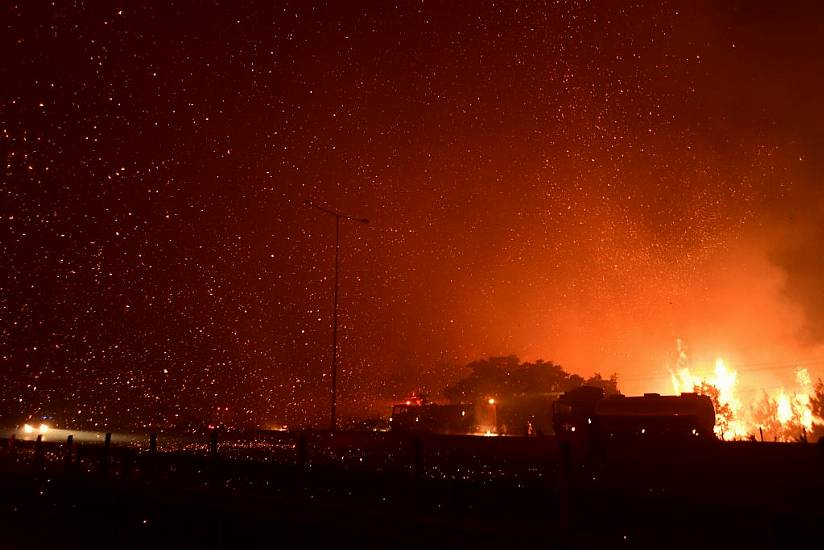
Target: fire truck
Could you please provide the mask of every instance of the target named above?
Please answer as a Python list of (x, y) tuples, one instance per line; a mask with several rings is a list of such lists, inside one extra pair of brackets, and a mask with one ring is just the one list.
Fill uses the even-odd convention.
[(553, 422), (556, 435), (601, 438), (681, 436), (708, 438), (714, 438), (715, 411), (711, 399), (706, 396), (693, 393), (683, 393), (677, 396), (652, 393), (629, 397), (620, 394), (608, 396), (599, 388), (583, 386), (563, 394), (553, 405)]
[(404, 403), (393, 406), (392, 415), (390, 419), (390, 430), (394, 432), (405, 432), (451, 434), (483, 434), (490, 435), (496, 432), (496, 423), (494, 402), (477, 404), (467, 403), (442, 405), (429, 402), (423, 399), (413, 397)]

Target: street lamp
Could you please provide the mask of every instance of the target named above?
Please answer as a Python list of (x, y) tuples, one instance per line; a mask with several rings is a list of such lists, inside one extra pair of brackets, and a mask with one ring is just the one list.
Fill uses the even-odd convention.
[(334, 294), (333, 334), (332, 349), (332, 367), (331, 376), (332, 380), (331, 397), (331, 416), (330, 429), (332, 432), (336, 431), (336, 402), (337, 390), (336, 386), (337, 380), (337, 325), (338, 303), (339, 271), (340, 239), (340, 225), (341, 219), (356, 221), (363, 224), (367, 224), (369, 220), (362, 218), (357, 218), (344, 214), (314, 203), (308, 199), (303, 202), (308, 206), (314, 208), (335, 217), (336, 222), (335, 241), (335, 271)]

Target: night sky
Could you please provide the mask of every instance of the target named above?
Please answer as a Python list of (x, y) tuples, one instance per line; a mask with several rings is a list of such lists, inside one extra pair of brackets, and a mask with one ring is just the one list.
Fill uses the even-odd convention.
[(114, 428), (213, 422), (321, 425), (328, 417), (335, 219), (303, 205), (306, 198), (371, 221), (342, 224), (339, 405), (341, 417), (386, 414), (392, 402), (421, 387), (434, 395), (464, 374), (463, 365), (482, 356), (516, 354), (526, 360), (544, 358), (582, 375), (617, 373), (624, 392), (666, 391), (679, 338), (697, 362), (723, 355), (755, 387), (771, 387), (792, 378), (794, 365), (807, 365), (814, 377), (824, 372), (824, 57), (824, 9), (819, 2), (426, 2), (396, 2), (98, 2), (4, 2), (0, 8), (0, 411), (13, 415), (51, 415), (64, 424)]

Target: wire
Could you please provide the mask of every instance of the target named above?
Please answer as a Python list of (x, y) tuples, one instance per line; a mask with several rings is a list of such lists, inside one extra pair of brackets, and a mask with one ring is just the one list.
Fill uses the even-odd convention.
[[(824, 365), (824, 359), (815, 360), (792, 362), (758, 363), (738, 363), (729, 365), (730, 369), (738, 373), (758, 372), (767, 371), (776, 371), (790, 369), (797, 369), (814, 366)], [(640, 375), (628, 377), (618, 375), (619, 382), (630, 380), (641, 380), (650, 379), (654, 380), (671, 378), (671, 373), (660, 373), (662, 374), (644, 375)], [(748, 366), (753, 366), (757, 368), (745, 368)], [(687, 366), (692, 370), (693, 367)]]

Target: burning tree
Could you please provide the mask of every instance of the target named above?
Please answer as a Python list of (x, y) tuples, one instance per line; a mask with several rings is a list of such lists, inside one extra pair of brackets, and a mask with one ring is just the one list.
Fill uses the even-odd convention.
[(803, 418), (803, 413), (799, 413), (790, 398), (787, 394), (780, 393), (775, 396), (771, 396), (765, 391), (759, 401), (753, 406), (752, 417), (754, 422), (762, 432), (766, 440), (781, 441), (798, 441), (806, 439), (808, 430)]
[(714, 370), (710, 376), (695, 376), (686, 365), (686, 354), (681, 350), (677, 370), (670, 370), (673, 386), (677, 393), (690, 392), (706, 395), (711, 398), (716, 412), (716, 419), (715, 434), (722, 438), (739, 438), (747, 435), (747, 431), (740, 417), (742, 406), (740, 401), (735, 394), (735, 388), (737, 380), (737, 373), (727, 367), (723, 360), (717, 359)]
[(819, 419), (824, 419), (824, 383), (821, 378), (818, 378), (814, 388), (814, 394), (812, 395), (810, 400), (812, 413)]
[(824, 438), (824, 383), (821, 378), (818, 378), (814, 387), (814, 392), (810, 399), (810, 405), (814, 420), (812, 434), (815, 439)]
[(731, 432), (734, 419), (734, 413), (728, 402), (721, 402), (719, 388), (703, 380), (701, 383), (693, 387), (694, 392), (711, 398), (715, 412), (715, 419), (716, 433), (722, 437), (726, 434)]
[(814, 389), (808, 370), (800, 367), (796, 372), (796, 387), (788, 389), (782, 387), (769, 391), (764, 390), (762, 399), (743, 402), (737, 395), (738, 373), (727, 366), (723, 359), (716, 359), (714, 370), (704, 369), (702, 374), (693, 373), (683, 344), (679, 339), (677, 361), (674, 368), (669, 368), (673, 387), (676, 393), (695, 392), (710, 397), (716, 410), (716, 421), (715, 432), (720, 438), (737, 439), (756, 436), (760, 431), (765, 439), (780, 441), (796, 441), (821, 437), (824, 433), (824, 384), (819, 378)]

